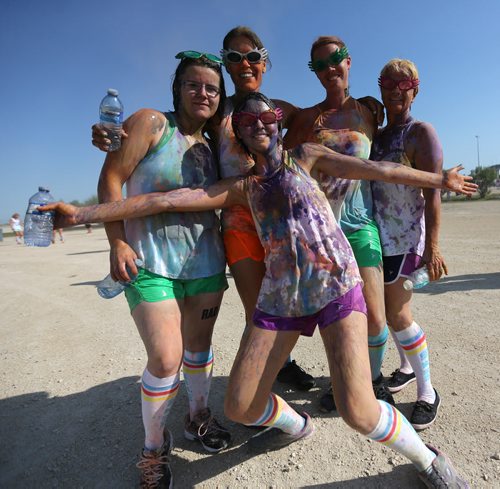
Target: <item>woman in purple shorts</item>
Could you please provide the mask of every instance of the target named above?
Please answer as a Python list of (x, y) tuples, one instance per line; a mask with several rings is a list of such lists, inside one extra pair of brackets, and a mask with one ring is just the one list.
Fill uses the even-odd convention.
[(440, 487), (443, 479), (457, 487), (468, 487), (467, 483), (460, 478), (445, 455), (437, 449), (425, 445), (405, 418), (392, 406), (376, 399), (372, 389), (367, 342), (366, 308), (362, 297), (360, 275), (351, 249), (336, 220), (325, 196), (309, 173), (314, 168), (344, 178), (365, 178), (437, 188), (444, 187), (469, 193), (475, 186), (465, 181), (471, 178), (457, 175), (457, 167), (443, 176), (388, 163), (376, 163), (338, 154), (321, 145), (308, 143), (289, 151), (283, 151), (280, 127), (281, 112), (274, 103), (260, 93), (247, 96), (234, 111), (233, 122), (237, 136), (255, 162), (252, 175), (222, 180), (207, 189), (181, 189), (166, 193), (152, 193), (117, 202), (80, 209), (62, 203), (49, 205), (43, 210), (56, 210), (70, 216), (61, 220), (67, 224), (135, 217), (168, 211), (181, 212), (224, 207), (237, 204), (250, 206), (265, 252), (266, 274), (262, 283), (253, 324), (243, 339), (231, 372), (225, 403), (225, 414), (233, 420), (248, 425), (269, 427), (249, 440), (248, 446), (257, 452), (277, 449), (314, 434), (314, 425), (306, 413), (299, 414), (270, 390), (279, 370), (301, 334), (311, 335), (318, 323), (329, 362), (339, 413), (350, 426), (370, 438), (391, 447), (411, 460), (428, 487)]
[[(440, 403), (440, 397), (431, 382), (428, 351), (425, 333), (413, 319), (411, 311), (412, 291), (403, 289), (403, 282), (412, 272), (425, 264), (429, 272), (430, 280), (437, 280), (448, 270), (439, 250), (438, 239), (440, 223), (440, 192), (433, 189), (424, 189), (382, 182), (372, 182), (374, 216), (379, 228), (382, 247), (385, 289), (385, 303), (387, 320), (400, 354), (401, 365), (387, 382), (387, 388), (392, 392), (398, 392), (411, 382), (417, 380), (417, 400), (409, 421), (417, 429), (425, 429), (435, 421)], [(386, 110), (388, 123), (377, 135), (372, 146), (371, 159), (392, 161), (414, 168), (438, 174), (442, 172), (443, 152), (434, 128), (429, 124), (414, 120), (410, 114), (411, 106), (418, 91), (419, 80), (416, 66), (410, 60), (394, 59), (386, 64), (380, 74), (379, 83), (382, 97)]]

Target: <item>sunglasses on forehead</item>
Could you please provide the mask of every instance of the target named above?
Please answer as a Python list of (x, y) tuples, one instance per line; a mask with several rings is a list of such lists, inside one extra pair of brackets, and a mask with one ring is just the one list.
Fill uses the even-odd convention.
[(222, 60), (218, 56), (208, 53), (204, 53), (196, 51), (190, 50), (186, 51), (183, 51), (178, 53), (175, 57), (177, 59), (182, 59), (180, 60), (187, 58), (194, 59), (198, 59), (203, 57), (209, 60), (219, 64), (222, 64)]
[(233, 124), (238, 126), (249, 127), (254, 125), (259, 120), (264, 124), (273, 124), (283, 119), (283, 112), (279, 107), (274, 110), (265, 111), (259, 114), (248, 112), (242, 112), (234, 113), (232, 117)]
[(233, 64), (241, 63), (245, 59), (252, 64), (267, 60), (268, 56), (268, 51), (264, 48), (259, 49), (255, 47), (254, 49), (245, 53), (242, 53), (238, 51), (229, 49), (222, 49), (220, 53), (225, 63), (235, 63)]
[(379, 76), (378, 83), (379, 87), (390, 90), (392, 90), (397, 87), (403, 91), (407, 91), (415, 88), (419, 86), (419, 79), (409, 79), (395, 80), (391, 78), (387, 77)]
[(347, 49), (345, 46), (340, 49), (331, 53), (327, 58), (323, 59), (319, 59), (313, 60), (308, 62), (308, 66), (311, 71), (318, 72), (324, 71), (328, 66), (335, 66), (340, 64), (344, 59), (348, 58), (349, 54)]

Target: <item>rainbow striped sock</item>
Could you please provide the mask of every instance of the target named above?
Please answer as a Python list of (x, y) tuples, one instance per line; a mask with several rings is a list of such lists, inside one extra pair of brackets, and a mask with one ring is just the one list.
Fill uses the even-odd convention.
[(208, 351), (202, 352), (191, 352), (184, 349), (183, 366), (183, 370), (184, 378), (189, 400), (189, 406), (191, 418), (199, 411), (207, 407), (208, 403), (208, 399), (211, 383), (213, 367), (213, 352), (211, 346)]
[(269, 396), (264, 412), (258, 420), (251, 424), (253, 426), (265, 426), (277, 428), (289, 434), (298, 434), (304, 429), (306, 421), (305, 418), (298, 413), (287, 404), (282, 398), (272, 392)]
[(369, 357), (370, 361), (371, 373), (372, 381), (376, 380), (380, 376), (382, 363), (383, 361), (387, 345), (387, 341), (389, 333), (387, 325), (385, 325), (382, 331), (379, 335), (373, 336), (368, 336)]
[(377, 425), (373, 431), (366, 436), (375, 441), (379, 442), (405, 456), (414, 464), (419, 471), (423, 471), (429, 467), (436, 456), (436, 454), (427, 448), (414, 429), (404, 416), (394, 407), (383, 401), (378, 400), (380, 408), (380, 417)]
[(429, 358), (429, 354), (425, 334), (416, 322), (412, 322), (410, 326), (402, 331), (395, 332), (395, 336), (403, 349), (415, 373), (417, 384), (417, 399), (432, 403), (435, 401), (435, 393), (431, 381)]
[(146, 368), (142, 376), (141, 387), (142, 411), (143, 422), (145, 430), (145, 448), (149, 450), (153, 450), (161, 447), (164, 440), (163, 434), (166, 418), (173, 404), (178, 392), (180, 376), (179, 372), (171, 376), (164, 378), (158, 378), (153, 376)]

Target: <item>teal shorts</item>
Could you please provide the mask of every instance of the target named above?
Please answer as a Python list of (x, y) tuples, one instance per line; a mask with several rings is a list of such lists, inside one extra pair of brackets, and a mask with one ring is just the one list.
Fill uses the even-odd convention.
[(218, 292), (227, 289), (228, 285), (225, 272), (220, 273), (209, 277), (188, 280), (182, 279), (172, 279), (151, 272), (143, 268), (138, 268), (139, 272), (135, 280), (125, 290), (125, 294), (131, 311), (141, 302), (157, 302), (170, 299), (181, 299), (201, 294)]
[(347, 235), (346, 236), (352, 248), (358, 267), (378, 267), (382, 261), (382, 251), (378, 228), (375, 221), (371, 221), (362, 228)]

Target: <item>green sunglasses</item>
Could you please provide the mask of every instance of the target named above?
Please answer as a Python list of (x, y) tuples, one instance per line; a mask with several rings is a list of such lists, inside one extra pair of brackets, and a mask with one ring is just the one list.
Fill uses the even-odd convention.
[(220, 64), (222, 64), (222, 59), (215, 55), (207, 53), (198, 52), (198, 51), (189, 50), (187, 51), (183, 51), (178, 53), (175, 57), (177, 59), (182, 59), (180, 60), (187, 58), (194, 59), (198, 59), (203, 57), (213, 62)]
[(344, 59), (348, 58), (349, 54), (347, 48), (345, 46), (340, 49), (331, 53), (326, 59), (318, 59), (313, 61), (309, 61), (308, 66), (311, 71), (318, 72), (324, 71), (328, 66), (335, 66), (340, 64)]

